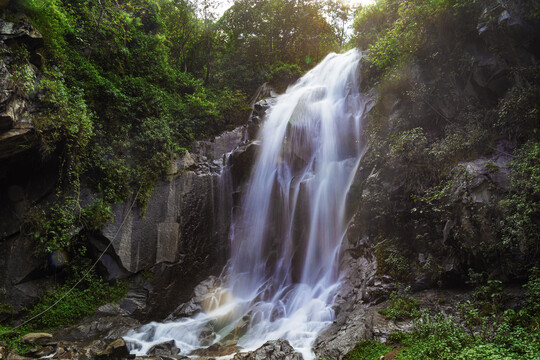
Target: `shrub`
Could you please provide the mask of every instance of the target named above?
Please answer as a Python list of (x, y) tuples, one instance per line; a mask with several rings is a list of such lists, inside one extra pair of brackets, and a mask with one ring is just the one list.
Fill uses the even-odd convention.
[(510, 248), (518, 250), (524, 254), (529, 254), (533, 252), (528, 250), (534, 248), (540, 239), (540, 229), (537, 219), (540, 218), (540, 161), (540, 142), (531, 140), (525, 144), (516, 152), (516, 156), (511, 165), (512, 172), (511, 177), (513, 188), (511, 193), (504, 199), (500, 202), (504, 215), (500, 223), (500, 230), (502, 234), (502, 240), (504, 245)]
[(416, 318), (420, 313), (420, 302), (413, 297), (402, 293), (398, 293), (397, 291), (393, 291), (390, 296), (390, 305), (378, 311), (388, 319), (396, 320), (399, 321)]

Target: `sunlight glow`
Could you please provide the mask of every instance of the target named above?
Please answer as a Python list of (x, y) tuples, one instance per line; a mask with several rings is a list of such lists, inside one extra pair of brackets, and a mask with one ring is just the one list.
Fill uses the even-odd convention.
[[(217, 16), (222, 16), (223, 14), (234, 2), (233, 0), (219, 0), (215, 3), (217, 4), (216, 11)], [(352, 6), (373, 4), (376, 0), (343, 0), (343, 2), (347, 3)]]
[(374, 0), (345, 0), (346, 3), (347, 1), (350, 5), (354, 6), (359, 5), (367, 5), (372, 4), (376, 1)]

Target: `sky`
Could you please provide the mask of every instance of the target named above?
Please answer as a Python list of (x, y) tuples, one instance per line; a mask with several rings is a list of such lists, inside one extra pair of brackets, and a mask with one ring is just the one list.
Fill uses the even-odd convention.
[[(219, 16), (220, 16), (232, 5), (233, 1), (234, 0), (221, 0), (217, 2), (220, 4), (219, 8), (217, 10)], [(353, 6), (360, 4), (363, 5), (374, 3), (375, 0), (342, 0), (347, 3), (348, 3)]]

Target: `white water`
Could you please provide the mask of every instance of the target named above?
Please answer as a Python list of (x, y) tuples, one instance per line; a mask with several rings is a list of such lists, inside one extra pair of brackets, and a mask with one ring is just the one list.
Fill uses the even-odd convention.
[[(242, 202), (241, 209), (233, 219), (230, 233), (231, 245), (231, 257), (223, 276), (224, 286), (208, 296), (204, 312), (194, 317), (167, 323), (151, 323), (125, 336), (135, 354), (144, 354), (155, 344), (174, 339), (184, 354), (216, 342), (226, 345), (233, 343), (247, 350), (257, 349), (266, 341), (279, 338), (286, 339), (307, 359), (313, 358), (311, 347), (318, 333), (334, 319), (332, 305), (339, 283), (338, 258), (348, 219), (346, 215), (346, 196), (359, 163), (364, 147), (362, 140), (362, 120), (369, 99), (359, 92), (359, 61), (362, 54), (353, 50), (341, 55), (332, 54), (281, 95), (269, 111), (261, 132), (262, 147)], [(215, 331), (215, 338), (201, 343), (201, 334), (206, 334)]]

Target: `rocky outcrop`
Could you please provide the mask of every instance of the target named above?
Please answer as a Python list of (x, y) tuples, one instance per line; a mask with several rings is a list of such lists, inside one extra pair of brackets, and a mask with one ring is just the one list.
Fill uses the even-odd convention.
[[(243, 127), (223, 134), (211, 141), (202, 141), (194, 143), (193, 152), (187, 152), (173, 163), (168, 179), (157, 184), (143, 214), (139, 208), (131, 208), (132, 200), (114, 207), (114, 220), (103, 229), (102, 234), (93, 240), (98, 254), (111, 240), (113, 248), (110, 254), (106, 254), (100, 264), (110, 280), (138, 274), (124, 303), (124, 309), (133, 314), (153, 318), (166, 317), (181, 303), (187, 301), (194, 286), (209, 275), (220, 272), (227, 259), (227, 240), (230, 218), (231, 198), (228, 174), (221, 174), (226, 155), (239, 145), (243, 136)], [(142, 277), (142, 271), (148, 272)]]
[(173, 163), (168, 180), (158, 183), (149, 199), (144, 213), (139, 209), (131, 207), (131, 201), (115, 206), (114, 213), (114, 221), (106, 226), (102, 232), (103, 236), (111, 241), (122, 265), (129, 273), (136, 273), (162, 263), (177, 263), (188, 258), (211, 259), (212, 262), (223, 263), (223, 239), (226, 238), (228, 226), (227, 209), (229, 205), (227, 199), (228, 194), (223, 193), (221, 172), (224, 155), (238, 146), (242, 137), (242, 128), (223, 134), (212, 141), (201, 141), (194, 144), (193, 153), (187, 152)]
[[(39, 104), (35, 101), (36, 93), (32, 90), (36, 87), (37, 68), (40, 64), (39, 57), (36, 50), (43, 46), (43, 38), (28, 22), (26, 18), (21, 18), (14, 22), (0, 20), (0, 50), (3, 55), (0, 61), (0, 86), (2, 90), (0, 94), (0, 159), (9, 157), (27, 150), (37, 145), (37, 136), (30, 117), (38, 110)], [(26, 48), (29, 52), (28, 60), (21, 62), (17, 57), (17, 50), (22, 47)]]

